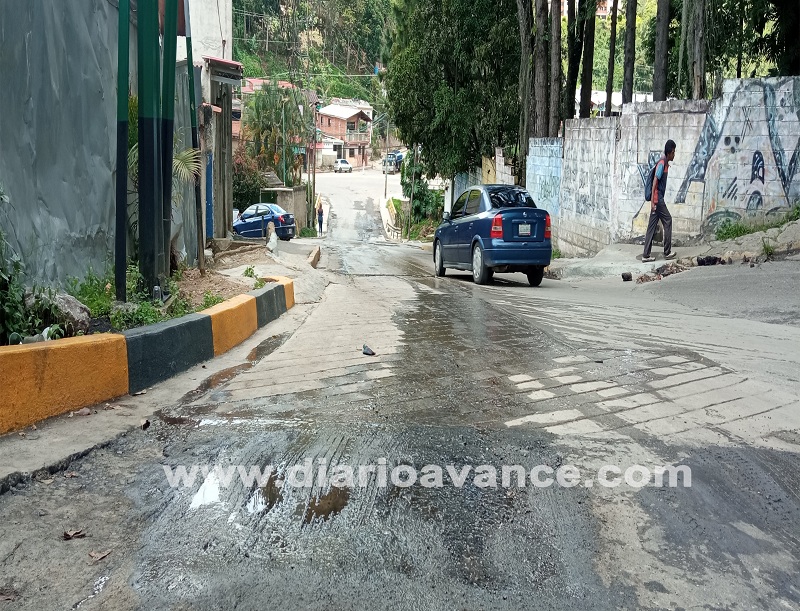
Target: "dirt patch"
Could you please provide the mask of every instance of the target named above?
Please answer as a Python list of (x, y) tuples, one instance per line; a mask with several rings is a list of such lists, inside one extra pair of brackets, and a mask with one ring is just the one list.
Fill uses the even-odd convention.
[(252, 290), (252, 285), (246, 282), (246, 278), (240, 281), (207, 269), (205, 276), (201, 276), (198, 269), (189, 269), (184, 272), (182, 278), (178, 283), (179, 290), (190, 302), (195, 309), (203, 303), (205, 293), (209, 293), (227, 299), (234, 297)]
[(272, 261), (266, 254), (266, 250), (264, 245), (252, 247), (243, 247), (236, 250), (223, 253), (219, 255), (215, 258), (215, 267), (220, 268), (232, 268), (241, 265), (250, 265), (267, 263)]

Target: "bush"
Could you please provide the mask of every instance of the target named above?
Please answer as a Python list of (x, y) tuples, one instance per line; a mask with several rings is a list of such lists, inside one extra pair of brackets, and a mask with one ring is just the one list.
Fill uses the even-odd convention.
[(299, 233), (299, 237), (317, 237), (317, 230), (311, 227), (305, 227), (301, 229)]
[(210, 292), (206, 292), (204, 295), (203, 301), (201, 305), (198, 309), (198, 311), (210, 308), (224, 301), (224, 298), (218, 295), (216, 295)]
[(112, 303), (115, 299), (115, 283), (113, 269), (109, 266), (103, 275), (97, 275), (91, 268), (81, 283), (75, 278), (70, 278), (67, 283), (67, 290), (74, 297), (89, 308), (92, 317), (108, 316), (111, 310)]
[(256, 160), (248, 155), (243, 145), (234, 153), (233, 164), (233, 194), (234, 206), (242, 210), (252, 203), (258, 201), (263, 181), (262, 175), (259, 171)]
[(135, 304), (135, 308), (128, 309), (119, 309), (111, 313), (110, 319), (113, 327), (118, 330), (124, 330), (132, 328), (156, 323), (166, 319), (164, 315), (154, 304), (149, 301), (143, 301)]
[(8, 247), (3, 234), (0, 231), (0, 345), (19, 344), (24, 337), (38, 334), (50, 327), (49, 338), (64, 337), (68, 331), (71, 335), (73, 331), (60, 324), (61, 312), (52, 304), (53, 293), (34, 286), (32, 290), (26, 290), (24, 283), (24, 267), (20, 258)]

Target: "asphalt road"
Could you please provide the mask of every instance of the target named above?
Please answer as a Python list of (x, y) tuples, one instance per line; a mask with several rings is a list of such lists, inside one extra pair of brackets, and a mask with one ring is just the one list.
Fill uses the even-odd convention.
[[(0, 591), (15, 594), (14, 609), (636, 609), (788, 609), (800, 607), (800, 489), (798, 371), (800, 328), (696, 311), (670, 295), (668, 283), (646, 291), (604, 282), (570, 284), (547, 280), (532, 290), (523, 275), (498, 275), (492, 286), (476, 287), (464, 272), (434, 279), (429, 251), (385, 241), (376, 204), (384, 188), (380, 172), (318, 176), (318, 189), (332, 200), (331, 218), (320, 267), (330, 284), (293, 328), (285, 321), (260, 332), (260, 345), (229, 370), (213, 376), (166, 407), (151, 426), (73, 462), (66, 477), (35, 483), (0, 497)], [(691, 486), (604, 486), (603, 466), (626, 470), (680, 464), (691, 469)], [(519, 486), (515, 475), (503, 486), (503, 466), (537, 470), (536, 483), (561, 468), (563, 484)], [(224, 468), (188, 485), (171, 486), (164, 472), (195, 465)], [(274, 467), (276, 474), (259, 482), (224, 481), (227, 467)], [(86, 538), (60, 541), (63, 530), (85, 528)], [(295, 472), (298, 465), (310, 465), (313, 482)], [(95, 561), (88, 553), (108, 551), (109, 556)], [(417, 482), (405, 486), (413, 468)], [(361, 354), (365, 343), (377, 354)]]

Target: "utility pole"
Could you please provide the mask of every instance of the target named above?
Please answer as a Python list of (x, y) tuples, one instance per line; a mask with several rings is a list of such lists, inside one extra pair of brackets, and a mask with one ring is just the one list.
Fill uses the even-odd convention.
[(411, 218), (413, 215), (413, 207), (415, 187), (416, 162), (417, 160), (417, 145), (414, 144), (414, 156), (412, 161), (411, 172), (411, 193), (410, 200), (409, 215), (407, 225), (407, 238), (410, 242), (410, 236)]
[[(198, 127), (195, 86), (192, 42), (189, 9), (189, 0), (184, 0), (184, 11), (186, 38), (186, 42), (190, 116), (192, 144), (193, 149), (199, 149)], [(200, 176), (195, 176), (194, 180), (196, 221), (197, 231), (198, 266), (202, 275), (205, 276), (205, 262), (204, 255), (205, 237), (203, 229), (203, 214), (202, 210)]]
[(175, 83), (178, 7), (177, 0), (167, 0), (165, 8), (165, 13), (163, 37), (163, 76), (161, 100), (162, 104), (161, 123), (162, 183), (162, 236), (161, 249), (163, 253), (164, 277), (169, 277), (170, 273), (171, 247), (171, 226), (173, 170), (172, 165), (174, 142)]
[(143, 2), (138, 4), (138, 81), (139, 103), (139, 205), (140, 271), (144, 280), (144, 288), (148, 295), (153, 295), (155, 286), (158, 285), (158, 274), (159, 264), (158, 257), (160, 206), (161, 191), (160, 187), (161, 171), (159, 165), (161, 154), (159, 146), (160, 85), (159, 46), (159, 19), (157, 2)]
[(126, 301), (127, 227), (128, 135), (129, 131), (128, 116), (129, 72), (129, 39), (130, 31), (129, 0), (120, 0), (119, 7), (118, 80), (117, 97), (117, 160), (115, 226), (115, 292), (117, 301)]
[(315, 217), (317, 200), (316, 189), (316, 170), (317, 162), (316, 164), (317, 150), (317, 118), (320, 107), (319, 102), (315, 106), (314, 114), (313, 137), (313, 156), (312, 179), (312, 223), (316, 221)]
[(385, 144), (385, 156), (382, 165), (383, 171), (385, 175), (385, 187), (384, 198), (388, 198), (388, 172), (387, 165), (388, 159), (389, 137), (389, 132), (391, 125), (390, 120), (387, 113), (387, 122)]
[(284, 97), (282, 104), (282, 149), (283, 181), (285, 187), (286, 185), (286, 147), (285, 138), (286, 134), (285, 129), (285, 103), (286, 101)]

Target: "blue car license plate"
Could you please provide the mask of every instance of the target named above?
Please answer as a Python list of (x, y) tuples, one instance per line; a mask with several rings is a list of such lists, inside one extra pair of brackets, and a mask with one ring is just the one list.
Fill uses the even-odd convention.
[(531, 234), (531, 225), (528, 223), (522, 223), (518, 225), (518, 232), (519, 236), (530, 236)]

